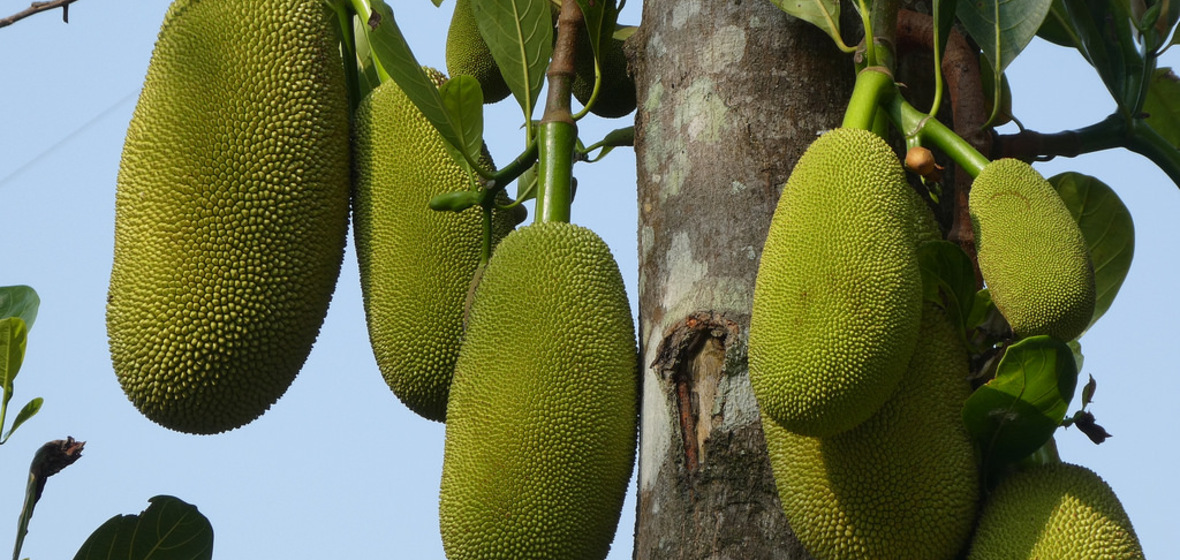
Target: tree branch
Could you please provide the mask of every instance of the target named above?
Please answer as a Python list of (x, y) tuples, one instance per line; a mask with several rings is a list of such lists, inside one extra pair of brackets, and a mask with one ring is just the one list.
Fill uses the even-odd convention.
[(78, 0), (53, 0), (45, 1), (33, 2), (30, 7), (16, 14), (0, 19), (0, 28), (8, 26), (20, 20), (40, 12), (47, 11), (58, 8), (62, 8), (62, 14), (63, 22), (68, 23), (68, 5)]

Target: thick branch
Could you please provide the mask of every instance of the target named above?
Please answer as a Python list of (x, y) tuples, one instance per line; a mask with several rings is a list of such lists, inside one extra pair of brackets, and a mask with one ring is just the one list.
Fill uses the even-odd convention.
[(50, 0), (52, 1), (33, 2), (30, 7), (16, 14), (0, 19), (0, 27), (5, 27), (34, 14), (55, 9), (60, 7), (62, 11), (63, 22), (68, 23), (68, 5), (78, 0)]

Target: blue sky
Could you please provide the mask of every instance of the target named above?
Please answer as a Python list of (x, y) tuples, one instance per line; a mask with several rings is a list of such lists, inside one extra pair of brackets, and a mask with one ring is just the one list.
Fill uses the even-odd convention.
[[(40, 292), (43, 307), (30, 339), (13, 407), (37, 395), (46, 398), (43, 410), (0, 449), (0, 542), (12, 542), (30, 456), (41, 443), (70, 435), (88, 442), (83, 459), (52, 479), (38, 507), (23, 552), (34, 559), (70, 558), (89, 533), (112, 515), (142, 511), (153, 494), (172, 494), (197, 505), (215, 525), (217, 558), (444, 558), (436, 521), (444, 426), (418, 418), (402, 406), (383, 383), (367, 343), (354, 254), (349, 249), (328, 316), (308, 361), (289, 391), (263, 417), (244, 428), (209, 438), (166, 431), (143, 418), (126, 400), (111, 370), (105, 337), (104, 304), (111, 259), (115, 178), (124, 134), (167, 3), (81, 0), (71, 7), (71, 24), (63, 25), (58, 12), (38, 15), (0, 31), (0, 108), (0, 193), (5, 240), (0, 251), (0, 285), (29, 284)], [(1168, 414), (1180, 387), (1173, 350), (1180, 303), (1174, 295), (1174, 218), (1180, 210), (1180, 190), (1143, 158), (1115, 150), (1037, 166), (1047, 176), (1069, 169), (1096, 175), (1114, 187), (1130, 208), (1137, 226), (1136, 263), (1109, 313), (1081, 340), (1086, 357), (1084, 371), (1099, 380), (1092, 412), (1115, 437), (1096, 447), (1074, 429), (1057, 436), (1064, 459), (1093, 468), (1113, 486), (1126, 507), (1150, 557), (1163, 558), (1180, 547), (1180, 483), (1174, 475), (1180, 444)], [(1092, 71), (1075, 52), (1036, 42), (1010, 68), (1015, 113), (1028, 127), (1045, 132), (1084, 126), (1107, 116), (1114, 105)], [(580, 193), (573, 220), (598, 231), (613, 249), (633, 298), (636, 284), (634, 160), (629, 150), (618, 150), (600, 164), (578, 166)], [(394, 9), (421, 63), (443, 67), (442, 48), (451, 2), (436, 10), (427, 0), (398, 0)], [(504, 132), (488, 141), (498, 161), (508, 161), (519, 147), (516, 111), (504, 103), (491, 109)], [(629, 558), (634, 502), (628, 499), (611, 559)], [(586, 138), (596, 138), (623, 121), (603, 121), (582, 127)], [(621, 19), (637, 23), (640, 9), (636, 2)], [(3, 15), (20, 10), (27, 2), (8, 2)]]

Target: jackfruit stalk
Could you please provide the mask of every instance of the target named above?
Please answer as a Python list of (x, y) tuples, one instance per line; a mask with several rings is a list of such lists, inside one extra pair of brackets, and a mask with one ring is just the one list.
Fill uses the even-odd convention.
[[(445, 421), (449, 389), (459, 351), (467, 295), (481, 257), (483, 225), (481, 209), (472, 207), (459, 213), (431, 211), (428, 204), (435, 195), (469, 189), (476, 185), (468, 173), (450, 156), (439, 133), (392, 80), (379, 86), (358, 107), (354, 121), (355, 190), (353, 203), (354, 229), (363, 298), (371, 345), (380, 370), (393, 392), (414, 412), (430, 420)], [(508, 212), (493, 212), (493, 241), (497, 241), (515, 226)], [(427, 70), (438, 84), (445, 78), (435, 70)], [(482, 162), (490, 167), (490, 157)]]
[(1093, 267), (1085, 240), (1070, 212), (1051, 185), (1027, 163), (1013, 159), (1001, 159), (988, 164), (973, 182), (969, 197), (969, 209), (974, 230), (980, 271), (996, 306), (1018, 336), (1050, 335), (1067, 342), (1079, 336), (1089, 324), (1093, 314), (1096, 296)]
[(883, 139), (865, 130), (841, 128), (827, 132), (812, 144), (798, 162), (781, 194), (765, 243), (755, 287), (748, 346), (751, 383), (763, 415), (793, 431), (810, 436), (829, 436), (852, 428), (872, 415), (895, 390), (914, 349), (921, 313), (922, 283), (916, 250), (920, 240), (936, 237), (926, 230), (934, 227), (929, 211), (906, 182), (897, 156)]
[(978, 479), (973, 445), (960, 418), (962, 404), (970, 394), (967, 350), (944, 312), (927, 303), (921, 321), (920, 340), (897, 391), (870, 419), (846, 432), (826, 438), (807, 437), (789, 431), (764, 415), (762, 422), (782, 507), (793, 530), (810, 555), (823, 560), (951, 560), (967, 545), (977, 513)]
[(453, 383), (449, 405), (440, 500), (441, 535), (449, 560), (502, 558), (546, 560), (572, 558), (589, 560), (605, 558), (617, 525), (635, 453), (638, 406), (637, 356), (631, 315), (620, 272), (606, 245), (590, 230), (566, 223), (539, 223), (509, 233), (495, 251), (478, 284)]
[(167, 11), (128, 132), (117, 182), (114, 257), (107, 307), (107, 324), (113, 368), (129, 399), (150, 419), (175, 431), (214, 433), (236, 428), (258, 417), (283, 394), (305, 361), (327, 310), (342, 260), (348, 221), (349, 156), (348, 105), (336, 16), (321, 0), (177, 0)]

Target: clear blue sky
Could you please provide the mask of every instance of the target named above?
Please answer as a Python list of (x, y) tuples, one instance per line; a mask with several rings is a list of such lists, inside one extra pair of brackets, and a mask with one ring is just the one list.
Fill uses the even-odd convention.
[[(32, 452), (45, 441), (70, 435), (88, 442), (83, 459), (51, 480), (31, 525), (23, 554), (37, 560), (70, 558), (91, 531), (114, 514), (140, 512), (154, 494), (172, 494), (197, 505), (214, 524), (216, 558), (443, 558), (437, 523), (437, 498), (444, 429), (409, 412), (384, 385), (368, 346), (354, 255), (349, 249), (329, 313), (316, 346), (288, 393), (260, 420), (230, 433), (205, 438), (170, 432), (147, 421), (127, 402), (111, 370), (106, 344), (104, 304), (111, 259), (115, 178), (125, 131), (167, 3), (82, 0), (71, 6), (71, 24), (62, 25), (59, 12), (42, 14), (0, 30), (0, 194), (5, 241), (0, 247), (0, 285), (32, 284), (43, 299), (13, 403), (14, 410), (33, 396), (45, 397), (44, 409), (0, 449), (0, 543), (11, 543)], [(1063, 458), (1091, 467), (1111, 483), (1128, 510), (1149, 557), (1164, 558), (1180, 548), (1180, 483), (1175, 475), (1180, 443), (1169, 413), (1180, 384), (1176, 370), (1174, 318), (1180, 311), (1175, 293), (1174, 222), (1180, 207), (1180, 190), (1143, 158), (1119, 151), (1039, 165), (1046, 176), (1068, 169), (1094, 174), (1113, 186), (1132, 210), (1138, 231), (1135, 262), (1119, 298), (1103, 320), (1084, 337), (1085, 369), (1099, 380), (1092, 412), (1115, 437), (1096, 447), (1074, 429), (1058, 435)], [(1036, 42), (1010, 69), (1015, 111), (1028, 127), (1047, 132), (1087, 125), (1109, 114), (1114, 104), (1077, 53)], [(633, 299), (636, 281), (634, 160), (630, 151), (620, 149), (600, 164), (578, 166), (580, 193), (573, 220), (598, 231), (614, 249)], [(451, 3), (437, 10), (426, 0), (397, 0), (396, 14), (421, 62), (443, 68), (442, 45)], [(488, 143), (499, 161), (508, 161), (519, 147), (516, 111), (504, 103), (492, 108), (506, 133)], [(634, 499), (628, 499), (611, 559), (629, 558)], [(623, 121), (582, 126), (586, 138), (595, 138)], [(638, 1), (623, 14), (623, 21), (638, 23)], [(4, 16), (28, 5), (14, 0), (0, 9)]]

